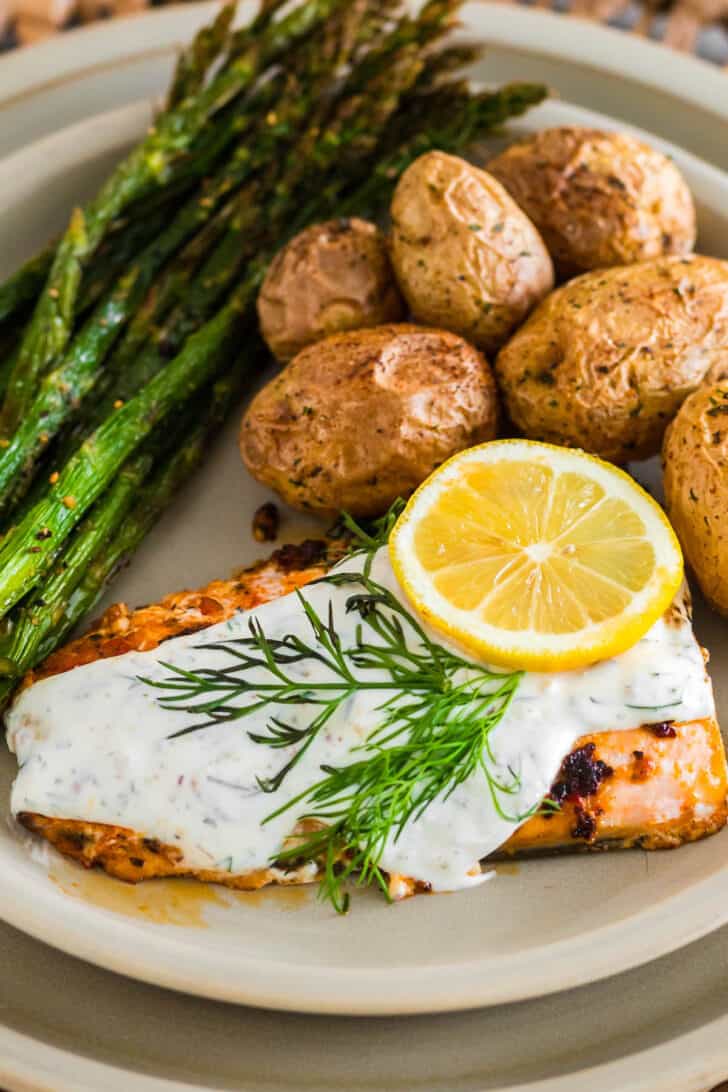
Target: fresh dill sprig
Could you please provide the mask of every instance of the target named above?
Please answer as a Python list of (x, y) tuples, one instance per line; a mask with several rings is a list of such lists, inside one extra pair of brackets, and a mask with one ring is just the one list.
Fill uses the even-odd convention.
[[(270, 716), (265, 735), (249, 732), (251, 740), (277, 748), (285, 748), (298, 743), (302, 745), (272, 779), (257, 779), (264, 792), (275, 792), (292, 768), (301, 760), (314, 739), (342, 705), (359, 689), (388, 689), (387, 682), (375, 683), (358, 680), (354, 675), (335, 627), (331, 603), (326, 621), (322, 619), (307, 599), (298, 591), (297, 596), (311, 628), (311, 638), (307, 641), (293, 633), (278, 639), (269, 638), (255, 617), (249, 621), (250, 636), (198, 646), (207, 651), (218, 651), (227, 655), (232, 662), (222, 669), (202, 668), (194, 672), (186, 671), (168, 663), (162, 663), (173, 674), (162, 681), (146, 678), (140, 680), (165, 692), (160, 702), (163, 708), (180, 710), (203, 718), (169, 736), (173, 739), (225, 722), (240, 720), (270, 706), (308, 706), (320, 709), (307, 724), (300, 728), (287, 723), (279, 716)], [(297, 675), (289, 670), (296, 665), (323, 668), (323, 681)]]
[[(478, 666), (431, 640), (411, 613), (390, 591), (363, 574), (344, 572), (326, 578), (333, 587), (351, 586), (345, 610), (359, 614), (354, 645), (344, 648), (337, 633), (331, 609), (325, 622), (302, 594), (298, 594), (315, 639), (309, 643), (294, 634), (275, 641), (267, 638), (259, 623), (251, 621), (250, 636), (210, 646), (228, 654), (232, 662), (224, 668), (189, 672), (166, 664), (173, 675), (161, 681), (145, 680), (163, 691), (162, 707), (203, 715), (204, 719), (174, 734), (173, 738), (225, 721), (238, 720), (270, 705), (307, 705), (319, 709), (308, 723), (297, 727), (271, 715), (265, 733), (249, 733), (253, 741), (276, 748), (299, 747), (273, 778), (259, 783), (265, 791), (275, 792), (337, 710), (357, 691), (370, 689), (382, 691), (381, 722), (358, 750), (362, 754), (346, 767), (322, 767), (323, 779), (275, 811), (269, 818), (306, 803), (296, 819), (315, 819), (327, 825), (275, 856), (280, 863), (301, 857), (322, 862), (322, 891), (341, 913), (349, 907), (343, 884), (355, 872), (359, 885), (375, 882), (388, 893), (379, 862), (389, 837), (397, 839), (408, 822), (415, 821), (438, 795), (446, 798), (467, 778), (480, 769), (496, 810), (502, 817), (520, 820), (525, 816), (507, 816), (499, 797), (516, 792), (520, 784), (515, 774), (507, 784), (496, 776), (489, 736), (505, 713), (520, 681), (520, 673), (500, 674)], [(327, 668), (326, 681), (296, 678), (287, 669), (304, 661)], [(245, 676), (251, 668), (266, 670), (268, 681), (252, 681)]]
[[(507, 781), (499, 775), (489, 738), (509, 707), (523, 673), (501, 673), (472, 662), (432, 639), (413, 613), (390, 590), (370, 577), (376, 551), (384, 544), (399, 513), (398, 507), (367, 531), (344, 516), (351, 542), (350, 557), (362, 556), (361, 571), (334, 571), (316, 583), (349, 590), (344, 611), (357, 616), (353, 640), (345, 645), (337, 629), (332, 601), (323, 617), (301, 589), (296, 593), (311, 630), (306, 639), (294, 633), (276, 639), (267, 636), (257, 618), (249, 621), (249, 635), (198, 647), (226, 655), (226, 666), (188, 671), (165, 663), (170, 674), (162, 680), (141, 680), (161, 691), (160, 705), (199, 718), (170, 737), (175, 738), (221, 723), (240, 720), (262, 710), (271, 710), (264, 732), (248, 732), (253, 742), (294, 752), (272, 778), (258, 780), (262, 791), (274, 793), (342, 706), (361, 691), (380, 691), (382, 696), (374, 711), (379, 721), (364, 742), (353, 750), (353, 761), (343, 767), (321, 766), (322, 779), (271, 813), (265, 822), (293, 809), (295, 821), (312, 820), (322, 828), (296, 838), (274, 856), (276, 862), (289, 864), (295, 859), (316, 860), (322, 867), (321, 891), (341, 913), (349, 907), (343, 884), (355, 874), (359, 885), (375, 883), (390, 897), (380, 863), (385, 848), (437, 798), (446, 799), (468, 778), (480, 771), (497, 813), (516, 822), (527, 817), (507, 815), (500, 797), (517, 793), (521, 781), (511, 769)], [(302, 723), (290, 724), (282, 714), (286, 706), (309, 707), (312, 715)]]
[(401, 498), (397, 498), (390, 506), (387, 512), (382, 516), (363, 523), (356, 520), (347, 512), (343, 512), (340, 517), (340, 525), (350, 539), (347, 554), (352, 557), (365, 554), (364, 574), (369, 576), (373, 559), (377, 550), (386, 545), (394, 526), (405, 507), (406, 502)]
[(390, 839), (395, 843), (408, 823), (415, 822), (438, 796), (446, 799), (472, 774), (481, 771), (495, 809), (502, 818), (521, 821), (528, 815), (510, 816), (504, 811), (499, 795), (517, 793), (521, 782), (513, 770), (507, 783), (499, 779), (491, 768), (495, 763), (489, 737), (506, 712), (520, 681), (521, 673), (499, 675), (467, 664), (468, 677), (455, 684), (453, 676), (463, 669), (463, 663), (451, 663), (446, 652), (442, 688), (421, 694), (402, 693), (390, 704), (381, 707), (383, 722), (356, 751), (362, 756), (344, 767), (322, 766), (323, 779), (272, 813), (267, 821), (304, 803), (308, 806), (297, 818), (323, 824), (321, 828), (300, 838), (276, 856), (281, 865), (300, 859), (319, 861), (322, 867), (321, 892), (341, 914), (347, 911), (350, 899), (343, 886), (354, 875), (358, 886), (376, 883), (389, 900), (389, 890), (379, 862)]

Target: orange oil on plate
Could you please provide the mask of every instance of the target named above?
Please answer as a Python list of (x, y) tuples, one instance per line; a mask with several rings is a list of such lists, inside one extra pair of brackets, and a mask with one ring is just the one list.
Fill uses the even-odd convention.
[(130, 884), (96, 871), (86, 871), (70, 863), (63, 862), (53, 865), (49, 877), (66, 895), (127, 917), (139, 919), (157, 924), (206, 929), (210, 924), (205, 912), (211, 907), (256, 906), (265, 905), (273, 910), (288, 911), (300, 909), (317, 893), (304, 887), (273, 887), (247, 892), (227, 889), (221, 886), (184, 878), (174, 879), (148, 880), (138, 884)]
[(518, 862), (506, 861), (495, 863), (494, 867), (497, 875), (501, 876), (505, 875), (509, 876), (518, 875), (520, 870)]

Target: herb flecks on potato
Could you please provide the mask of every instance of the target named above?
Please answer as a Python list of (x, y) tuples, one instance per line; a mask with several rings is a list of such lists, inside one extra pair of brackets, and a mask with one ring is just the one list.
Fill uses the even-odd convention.
[(560, 275), (565, 277), (593, 269), (650, 260), (666, 255), (685, 255), (693, 249), (696, 232), (695, 208), (688, 186), (678, 168), (662, 153), (627, 134), (606, 132), (582, 127), (561, 127), (543, 130), (514, 145), (489, 162), (486, 169), (499, 180), (540, 231)]
[(538, 231), (495, 178), (457, 157), (436, 151), (420, 156), (401, 177), (392, 200), (392, 260), (399, 285), (416, 320), (457, 332), (487, 352), (495, 351), (553, 286), (553, 265)]
[(357, 516), (379, 515), (399, 496), (408, 495), (445, 459), (470, 445), (496, 437), (497, 401), (495, 382), (486, 360), (477, 350), (455, 334), (403, 324), (335, 335), (304, 350), (256, 396), (244, 417), (240, 437), (241, 456), (252, 475), (294, 507), (331, 516), (345, 510)]
[(288, 361), (306, 346), (334, 333), (397, 321), (403, 317), (404, 307), (392, 272), (384, 236), (374, 224), (355, 218), (342, 218), (313, 225), (293, 238), (277, 255), (270, 267), (259, 294), (257, 305), (261, 331), (272, 353), (282, 362)]
[(691, 567), (707, 600), (721, 613), (728, 615), (728, 350), (723, 364), (714, 369), (704, 384), (687, 399), (667, 431), (663, 451), (665, 496), (668, 515), (680, 540), (687, 561)]
[(578, 447), (617, 463), (657, 454), (666, 427), (688, 395), (728, 348), (728, 262), (698, 255), (689, 258), (671, 258), (587, 273), (558, 289), (549, 296), (497, 356), (496, 373), (512, 422), (529, 438)]

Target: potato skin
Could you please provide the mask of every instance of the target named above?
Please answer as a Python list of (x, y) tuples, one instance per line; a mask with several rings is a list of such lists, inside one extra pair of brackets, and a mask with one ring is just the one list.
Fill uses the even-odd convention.
[(627, 134), (606, 132), (582, 127), (562, 127), (543, 130), (516, 144), (488, 163), (487, 167), (537, 226), (562, 278), (597, 268), (639, 262), (667, 255), (682, 255), (691, 252), (695, 244), (696, 220), (693, 198), (680, 171), (665, 155)]
[(666, 424), (728, 346), (728, 262), (698, 255), (688, 258), (671, 258), (587, 273), (554, 291), (501, 351), (496, 362), (496, 374), (512, 421), (527, 437), (578, 447), (618, 463), (658, 453)]
[(537, 230), (494, 177), (456, 157), (435, 150), (418, 158), (403, 174), (395, 190), (391, 207), (392, 224), (391, 251), (395, 274), (412, 313), (416, 320), (457, 332), (487, 352), (494, 352), (553, 286), (553, 269), (550, 257)]
[(333, 333), (396, 321), (404, 316), (404, 305), (398, 290), (389, 259), (385, 237), (374, 224), (355, 218), (346, 218), (312, 225), (294, 237), (275, 257), (262, 284), (257, 303), (261, 332), (273, 354), (280, 362), (286, 362), (304, 347)]
[[(676, 417), (667, 430), (663, 447), (664, 483), (667, 512), (681, 543), (687, 561), (693, 570), (705, 597), (721, 614), (728, 615), (728, 381), (712, 381), (708, 380), (686, 399)], [(728, 351), (721, 371), (728, 380)]]
[(381, 514), (398, 496), (409, 494), (438, 465), (461, 448), (495, 437), (497, 424), (497, 393), (491, 370), (481, 353), (458, 336), (442, 331), (402, 324), (336, 335), (305, 349), (255, 397), (243, 419), (240, 436), (241, 455), (252, 476), (276, 491), (292, 507), (331, 516), (345, 510), (359, 517)]

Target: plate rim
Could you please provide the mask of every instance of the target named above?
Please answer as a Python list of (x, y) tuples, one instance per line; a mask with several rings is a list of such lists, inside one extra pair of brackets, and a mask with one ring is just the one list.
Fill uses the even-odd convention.
[[(629, 917), (631, 941), (619, 936), (622, 920), (543, 947), (496, 959), (491, 957), (457, 964), (457, 992), (441, 972), (454, 964), (407, 967), (402, 976), (387, 974), (387, 967), (337, 968), (279, 962), (246, 956), (237, 964), (228, 951), (201, 950), (190, 940), (170, 931), (154, 933), (128, 919), (100, 918), (95, 906), (74, 900), (72, 919), (53, 919), (54, 936), (48, 934), (50, 911), (39, 911), (34, 900), (28, 904), (26, 884), (12, 876), (7, 876), (0, 915), (6, 923), (72, 956), (147, 984), (217, 1001), (295, 1013), (381, 1017), (457, 1012), (544, 997), (584, 986), (646, 964), (692, 943), (728, 922), (728, 868)], [(677, 934), (674, 921), (683, 921), (696, 898), (703, 907)], [(546, 974), (556, 965), (562, 969), (559, 982), (544, 989), (542, 983), (555, 981)], [(483, 982), (494, 979), (500, 987), (483, 994)], [(103, 919), (103, 944), (94, 940)], [(585, 955), (592, 957), (589, 971), (583, 972)], [(240, 990), (240, 982), (253, 981), (254, 987)], [(10, 911), (3, 901), (16, 895)], [(386, 992), (375, 990), (385, 977)], [(715, 901), (724, 908), (716, 914)], [(507, 974), (498, 973), (500, 962)]]
[[(521, 49), (558, 59), (573, 52), (580, 64), (634, 80), (719, 118), (728, 118), (728, 101), (723, 102), (725, 74), (721, 68), (693, 55), (670, 50), (669, 82), (665, 79), (664, 62), (668, 50), (662, 43), (576, 16), (567, 19), (557, 12), (484, 0), (471, 0), (462, 8), (462, 24), (476, 23), (484, 41)], [(158, 9), (114, 18), (113, 29), (104, 21), (78, 28), (4, 55), (0, 75), (0, 110), (65, 81), (124, 62), (166, 52), (185, 42), (220, 6), (218, 0), (205, 0), (201, 2), (170, 4)], [(255, 9), (254, 0), (239, 0), (238, 19)], [(97, 58), (93, 65), (86, 62), (89, 55)], [(714, 96), (706, 95), (706, 89), (716, 92)], [(558, 34), (551, 33), (558, 26)]]
[[(725, 1043), (728, 1033), (728, 1015), (723, 1015), (675, 1038), (645, 1050), (632, 1052), (600, 1065), (579, 1069), (567, 1074), (501, 1088), (500, 1092), (582, 1092), (586, 1084), (592, 1092), (655, 1092), (655, 1061), (659, 1065), (660, 1092), (703, 1092), (714, 1084), (725, 1079), (728, 1054)], [(0, 1025), (0, 1080), (19, 1082), (12, 1092), (97, 1092), (101, 1086), (107, 1092), (212, 1092), (211, 1087), (148, 1074), (99, 1061), (38, 1040), (26, 1034)], [(238, 1085), (239, 1092), (262, 1092), (258, 1086)]]
[[(543, 971), (543, 954), (538, 985), (534, 984), (534, 950), (507, 959), (510, 975), (493, 976), (500, 985), (484, 994), (482, 986), (499, 962), (491, 958), (468, 963), (460, 972), (456, 996), (451, 985), (437, 986), (438, 966), (408, 970), (406, 985), (388, 980), (386, 995), (372, 999), (372, 983), (381, 980), (381, 968), (336, 969), (298, 966), (293, 977), (289, 965), (246, 959), (232, 969), (229, 953), (216, 967), (209, 951), (194, 959), (195, 944), (183, 940), (178, 933), (151, 935), (139, 926), (132, 960), (124, 946), (113, 943), (135, 927), (126, 920), (107, 922), (103, 946), (95, 941), (96, 930), (83, 927), (99, 921), (95, 908), (74, 903), (73, 921), (54, 919), (54, 940), (48, 938), (49, 910), (41, 911), (32, 899), (29, 907), (23, 897), (24, 881), (9, 875), (0, 896), (0, 914), (9, 924), (71, 954), (130, 977), (180, 991), (219, 1000), (296, 1012), (383, 1015), (455, 1011), (543, 996), (604, 978), (667, 954), (714, 930), (728, 915), (728, 869), (722, 876), (717, 873), (631, 917), (633, 944), (621, 943), (617, 959), (610, 943), (623, 926), (621, 921), (543, 948), (550, 961), (567, 950), (570, 957), (561, 964), (571, 969), (545, 991), (542, 983), (554, 980)], [(53, 164), (62, 165), (63, 155), (75, 163), (81, 134), (96, 130), (110, 146), (118, 144), (118, 129), (129, 131), (141, 124), (149, 103), (140, 102), (87, 119), (27, 146), (0, 162), (0, 195), (3, 191), (3, 174), (27, 178), (34, 161), (47, 161), (49, 149), (54, 149)], [(711, 180), (728, 189), (728, 175), (686, 151), (675, 149), (679, 157)], [(714, 893), (714, 900), (701, 899), (702, 912), (694, 912), (686, 925), (686, 911), (704, 887)], [(614, 124), (614, 120), (565, 102), (565, 108), (601, 123)], [(714, 907), (704, 905), (717, 899), (726, 907), (723, 919), (716, 918)], [(587, 964), (574, 956), (582, 950), (592, 953), (588, 972), (580, 969)], [(512, 971), (531, 966), (529, 986)], [(240, 990), (239, 983), (249, 978), (257, 979), (255, 991)], [(190, 955), (188, 966), (180, 968), (180, 951)], [(670, 149), (669, 142), (650, 136), (653, 142)], [(654, 927), (658, 918), (663, 921), (663, 932)], [(634, 923), (650, 921), (648, 930)], [(95, 154), (102, 154), (104, 146), (95, 145)], [(669, 938), (663, 935), (669, 921)], [(675, 921), (683, 926), (676, 933)]]

